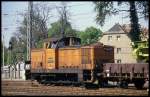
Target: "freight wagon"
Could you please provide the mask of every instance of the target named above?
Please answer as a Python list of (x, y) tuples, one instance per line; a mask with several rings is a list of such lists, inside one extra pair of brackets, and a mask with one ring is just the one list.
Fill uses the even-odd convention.
[(149, 64), (147, 63), (104, 63), (103, 66), (103, 75), (102, 80), (103, 80), (102, 82), (106, 84), (109, 82), (107, 81), (113, 81), (120, 82), (120, 86), (122, 87), (126, 87), (127, 88), (129, 83), (134, 83), (134, 84), (137, 89), (141, 89), (143, 86), (145, 82), (149, 80)]

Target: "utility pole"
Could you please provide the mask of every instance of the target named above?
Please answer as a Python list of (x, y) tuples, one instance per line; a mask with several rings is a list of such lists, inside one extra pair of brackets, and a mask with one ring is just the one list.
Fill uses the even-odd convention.
[(28, 6), (28, 11), (27, 24), (27, 60), (30, 61), (31, 59), (31, 55), (32, 41), (32, 12), (33, 2), (29, 1)]
[[(33, 10), (32, 12), (33, 7), (33, 3), (34, 2), (30, 1), (28, 3), (28, 8), (27, 21), (27, 61), (25, 61), (29, 64), (27, 65), (26, 66), (26, 71), (27, 69), (26, 73), (29, 69), (29, 72), (31, 72), (31, 55), (32, 41), (32, 16)], [(32, 74), (31, 77), (32, 79)], [(27, 67), (28, 65), (28, 69)], [(28, 77), (28, 74), (27, 75)]]
[(4, 33), (3, 36), (3, 68), (4, 66), (4, 43), (5, 45), (4, 40)]

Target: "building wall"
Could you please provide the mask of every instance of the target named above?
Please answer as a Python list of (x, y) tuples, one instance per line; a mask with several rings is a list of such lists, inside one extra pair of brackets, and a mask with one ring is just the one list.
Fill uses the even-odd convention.
[[(125, 34), (121, 33), (123, 34), (108, 34), (102, 35), (104, 36), (100, 39), (100, 43), (101, 42), (105, 45), (109, 45), (114, 46), (115, 50), (114, 48), (114, 53), (115, 63), (118, 63), (117, 60), (121, 59), (121, 63), (137, 63), (136, 59), (135, 58), (132, 54), (132, 50), (131, 41), (129, 37), (128, 38), (127, 34), (123, 33)], [(117, 53), (117, 48), (121, 48), (121, 51)], [(112, 37), (109, 41), (108, 38), (109, 37), (112, 36)], [(120, 39), (118, 38), (117, 40), (117, 36), (119, 37), (120, 35)]]

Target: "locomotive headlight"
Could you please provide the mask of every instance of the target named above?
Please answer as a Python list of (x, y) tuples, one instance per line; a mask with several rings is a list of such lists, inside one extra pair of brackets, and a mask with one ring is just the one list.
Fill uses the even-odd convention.
[(107, 73), (107, 77), (111, 76), (109, 75), (111, 74)]
[(30, 64), (26, 64), (25, 69), (28, 70), (30, 69)]
[(25, 64), (25, 70), (30, 70), (31, 62), (32, 61), (26, 61)]

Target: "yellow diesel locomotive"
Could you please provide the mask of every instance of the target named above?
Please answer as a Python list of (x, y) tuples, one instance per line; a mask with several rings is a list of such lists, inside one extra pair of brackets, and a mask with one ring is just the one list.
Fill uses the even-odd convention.
[(81, 46), (81, 39), (76, 37), (65, 37), (61, 38), (53, 38), (45, 39), (44, 41), (43, 48), (39, 49), (32, 49), (31, 52), (31, 66), (30, 70), (32, 79), (38, 80), (40, 82), (44, 81), (55, 82), (93, 82), (100, 78), (103, 72), (102, 67), (103, 66), (102, 64), (107, 62), (108, 63), (113, 63), (114, 61), (114, 48), (111, 46), (104, 45), (101, 43), (97, 43), (85, 46)]

